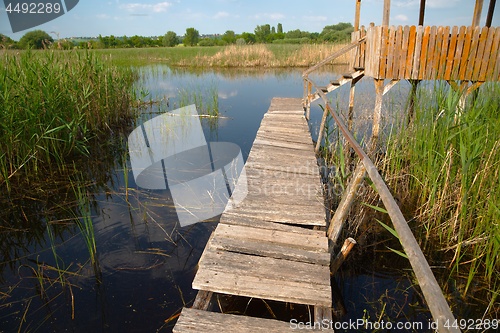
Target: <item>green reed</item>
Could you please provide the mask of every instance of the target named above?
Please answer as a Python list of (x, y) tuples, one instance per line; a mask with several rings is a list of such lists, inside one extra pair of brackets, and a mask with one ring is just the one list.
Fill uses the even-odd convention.
[(0, 142), (0, 150), (2, 154), (0, 164), (0, 186), (8, 185), (10, 179), (20, 174), (34, 176), (41, 172), (62, 168), (65, 160), (76, 155), (88, 154), (88, 145), (90, 141), (129, 121), (132, 117), (131, 100), (131, 89), (135, 74), (129, 69), (112, 67), (90, 52), (28, 51), (18, 53), (6, 52), (0, 53)]
[(494, 288), (493, 293), (498, 293), (498, 287), (500, 244), (500, 122), (498, 118), (500, 86), (496, 84), (486, 84), (481, 87), (476, 98), (469, 98), (463, 109), (459, 102), (461, 95), (443, 84), (436, 83), (434, 87), (420, 87), (416, 95), (414, 119), (410, 124), (389, 138), (382, 168), (387, 179), (393, 179), (392, 187), (409, 194), (413, 213), (417, 221), (421, 223), (422, 237), (429, 251), (438, 244), (439, 249), (449, 254), (449, 264), (457, 275), (467, 278), (462, 294), (466, 294), (473, 281), (482, 275), (490, 286)]

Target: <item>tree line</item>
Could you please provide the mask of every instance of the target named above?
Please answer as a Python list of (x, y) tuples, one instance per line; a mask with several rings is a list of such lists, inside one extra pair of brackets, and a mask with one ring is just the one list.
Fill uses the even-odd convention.
[(235, 44), (241, 45), (261, 43), (302, 44), (325, 43), (338, 43), (350, 41), (350, 35), (353, 30), (352, 23), (341, 22), (337, 24), (325, 26), (321, 33), (302, 31), (298, 29), (284, 32), (282, 23), (278, 23), (276, 27), (269, 24), (259, 25), (255, 28), (253, 33), (245, 32), (237, 34), (230, 29), (221, 35), (200, 35), (199, 31), (193, 27), (187, 28), (184, 36), (178, 36), (174, 31), (168, 31), (165, 35), (153, 37), (135, 36), (130, 37), (124, 36), (118, 37), (113, 35), (105, 36), (100, 35), (96, 38), (82, 38), (60, 39), (56, 41), (47, 33), (41, 30), (29, 31), (17, 42), (4, 35), (0, 34), (0, 48), (17, 49), (24, 49), (33, 48), (37, 49), (48, 48), (70, 49), (75, 48), (91, 48), (95, 49), (108, 48), (131, 48), (154, 47), (174, 47), (181, 44), (185, 46), (221, 46)]

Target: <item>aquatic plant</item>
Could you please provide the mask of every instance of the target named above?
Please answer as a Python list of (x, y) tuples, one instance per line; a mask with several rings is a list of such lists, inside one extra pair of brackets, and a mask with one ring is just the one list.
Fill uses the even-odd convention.
[(465, 295), (473, 280), (481, 272), (489, 284), (494, 284), (499, 275), (500, 231), (498, 224), (500, 220), (500, 138), (500, 123), (498, 119), (500, 85), (496, 84), (486, 84), (480, 89), (476, 98), (470, 98), (464, 109), (458, 108), (461, 94), (440, 83), (436, 83), (433, 87), (422, 86), (418, 89), (413, 122), (398, 133), (392, 136), (388, 143), (383, 165), (384, 171), (390, 178), (395, 179), (393, 187), (410, 194), (412, 203), (415, 207), (415, 219), (421, 222), (424, 232), (423, 236), (429, 245), (438, 242), (441, 246), (443, 251), (451, 253), (450, 266), (457, 274), (467, 274), (467, 283), (463, 291)]
[(9, 181), (14, 177), (33, 177), (42, 172), (63, 168), (63, 161), (74, 156), (88, 154), (88, 145), (90, 141), (131, 120), (133, 115), (130, 105), (130, 89), (134, 79), (133, 71), (126, 69), (118, 69), (108, 65), (90, 52), (27, 51), (22, 53), (3, 52), (0, 57), (0, 141), (1, 160), (0, 165), (0, 186), (9, 185)]

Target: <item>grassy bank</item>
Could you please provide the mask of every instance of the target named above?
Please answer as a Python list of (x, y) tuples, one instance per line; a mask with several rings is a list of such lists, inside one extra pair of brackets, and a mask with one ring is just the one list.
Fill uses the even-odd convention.
[(132, 97), (131, 88), (134, 78), (133, 72), (127, 69), (118, 69), (105, 63), (92, 53), (86, 52), (59, 52), (47, 51), (33, 52), (28, 51), (19, 53), (0, 53), (0, 138), (0, 186), (8, 185), (12, 179), (19, 176), (32, 177), (40, 173), (63, 167), (64, 161), (75, 155), (88, 154), (88, 142), (109, 132), (115, 127), (128, 122), (132, 117), (130, 105)]
[[(147, 65), (153, 63), (164, 63), (172, 66), (197, 67), (307, 67), (315, 64), (338, 49), (345, 45), (337, 44), (299, 45), (289, 44), (257, 44), (257, 45), (197, 47), (152, 48), (134, 49), (117, 49), (95, 50), (96, 53), (103, 56), (119, 66), (134, 66)], [(339, 58), (336, 63), (346, 63), (348, 58)]]

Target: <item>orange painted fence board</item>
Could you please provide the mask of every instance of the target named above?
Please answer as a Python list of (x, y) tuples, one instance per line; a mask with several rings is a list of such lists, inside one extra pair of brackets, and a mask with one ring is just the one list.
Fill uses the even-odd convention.
[(360, 67), (365, 67), (365, 75), (378, 79), (406, 79), (429, 80), (443, 79), (448, 80), (465, 80), (477, 82), (494, 81), (499, 81), (500, 75), (500, 67), (498, 63), (500, 56), (500, 27), (485, 28), (461, 27), (409, 26), (401, 27), (376, 26), (368, 28), (366, 32), (367, 40), (363, 48), (359, 48), (355, 63)]

